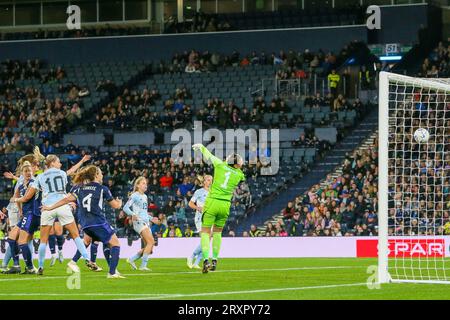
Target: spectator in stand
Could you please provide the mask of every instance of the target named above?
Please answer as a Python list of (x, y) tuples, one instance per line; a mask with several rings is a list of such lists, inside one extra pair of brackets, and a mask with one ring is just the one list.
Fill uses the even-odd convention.
[(170, 171), (167, 171), (165, 175), (164, 176), (160, 178), (159, 183), (160, 181), (160, 187), (163, 188), (169, 189), (172, 187), (174, 180)]
[(294, 207), (293, 202), (288, 202), (287, 206), (281, 211), (282, 216), (283, 214), (283, 219), (288, 220), (290, 220), (293, 216), (295, 212), (295, 211)]
[(178, 201), (175, 206), (175, 214), (174, 219), (175, 217), (175, 223), (177, 223), (178, 224), (187, 222), (186, 217), (186, 206), (184, 200), (184, 198), (182, 201)]
[(288, 235), (291, 236), (299, 237), (303, 236), (304, 225), (302, 221), (301, 222), (300, 214), (299, 212), (295, 212), (288, 226)]
[(361, 66), (359, 73), (359, 79), (362, 91), (363, 90), (368, 90), (372, 88), (372, 81), (370, 72), (364, 64), (363, 66)]
[(64, 148), (64, 152), (67, 154), (68, 153), (72, 153), (72, 151), (76, 151), (78, 149), (73, 145), (72, 140), (68, 140), (68, 141)]
[(189, 178), (187, 176), (183, 178), (183, 183), (178, 186), (178, 191), (180, 192), (181, 196), (185, 197), (186, 196), (191, 197), (194, 189), (194, 184), (192, 184)]
[(341, 93), (334, 100), (333, 105), (333, 109), (332, 107), (333, 112), (336, 112), (341, 111), (347, 109), (347, 106), (346, 101)]
[(249, 230), (248, 235), (251, 237), (258, 237), (260, 233), (260, 229), (259, 231), (256, 226), (252, 224), (250, 228), (250, 232)]
[(338, 92), (338, 86), (340, 81), (340, 77), (337, 73), (335, 69), (333, 69), (327, 78), (328, 78), (328, 86), (333, 97), (336, 97)]
[(186, 225), (184, 232), (184, 237), (189, 238), (194, 236), (194, 232), (193, 231), (189, 225)]
[(294, 140), (292, 143), (293, 146), (304, 147), (309, 147), (311, 142), (310, 141), (306, 136), (307, 135), (303, 132), (302, 132), (297, 140)]
[(55, 152), (55, 150), (53, 146), (51, 145), (49, 140), (46, 140), (41, 146), (41, 153), (45, 156), (46, 156), (50, 154), (54, 154)]
[(173, 200), (169, 200), (166, 204), (162, 209), (162, 213), (169, 219), (170, 219), (175, 215), (176, 209)]
[(279, 222), (277, 222), (275, 226), (275, 230), (276, 236), (283, 237), (289, 236), (288, 235), (288, 234), (284, 229), (283, 225)]
[(270, 222), (268, 222), (266, 226), (265, 233), (267, 237), (267, 235), (268, 233), (270, 237), (270, 232), (274, 230), (273, 224)]
[(183, 235), (179, 227), (172, 221), (169, 222), (169, 227), (167, 228), (163, 234), (163, 238), (177, 238), (175, 237), (181, 238)]
[(116, 222), (115, 220), (116, 226), (116, 230), (118, 237), (124, 237), (126, 233), (125, 231), (126, 223), (126, 214), (121, 210), (116, 218)]
[(149, 214), (153, 216), (153, 217), (158, 216), (158, 207), (153, 200), (150, 200), (148, 206), (148, 210)]

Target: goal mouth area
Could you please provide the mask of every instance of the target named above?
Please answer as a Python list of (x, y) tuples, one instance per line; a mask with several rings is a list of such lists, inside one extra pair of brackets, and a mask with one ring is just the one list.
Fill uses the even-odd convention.
[[(380, 283), (402, 283), (406, 282), (450, 284), (450, 209), (448, 205), (450, 198), (448, 187), (450, 183), (450, 79), (424, 78), (417, 78), (385, 72), (381, 72), (379, 78), (379, 149), (378, 166), (379, 170), (378, 189), (379, 206), (378, 211), (378, 278)], [(422, 142), (414, 138), (414, 133), (420, 128), (427, 130), (427, 137)]]

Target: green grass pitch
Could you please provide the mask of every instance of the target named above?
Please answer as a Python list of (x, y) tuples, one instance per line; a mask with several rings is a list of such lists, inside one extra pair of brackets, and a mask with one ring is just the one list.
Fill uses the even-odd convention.
[(192, 270), (187, 268), (185, 259), (155, 259), (148, 261), (152, 272), (133, 271), (122, 259), (118, 269), (127, 279), (106, 279), (106, 262), (102, 260), (97, 261), (105, 270), (97, 273), (87, 270), (80, 261), (79, 288), (69, 289), (67, 283), (72, 287), (76, 286), (78, 279), (71, 278), (66, 269), (67, 260), (61, 265), (58, 261), (54, 267), (46, 267), (44, 276), (30, 275), (8, 275), (0, 274), (0, 299), (175, 299), (221, 299), (225, 300), (248, 299), (398, 299), (450, 299), (450, 285), (442, 284), (383, 284), (380, 289), (368, 289), (367, 284), (368, 275), (367, 268), (372, 265), (376, 265), (376, 259), (310, 258), (266, 259), (220, 259), (217, 271), (203, 274), (198, 270)]

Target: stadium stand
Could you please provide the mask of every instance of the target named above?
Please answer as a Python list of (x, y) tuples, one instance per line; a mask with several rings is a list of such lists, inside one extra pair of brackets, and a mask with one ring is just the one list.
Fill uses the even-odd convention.
[[(91, 147), (75, 146), (70, 143), (63, 146), (61, 138), (63, 133), (93, 131), (111, 128), (115, 131), (151, 130), (163, 132), (178, 126), (190, 128), (195, 119), (223, 127), (259, 128), (261, 119), (265, 128), (306, 128), (303, 135), (297, 141), (281, 143), (281, 157), (284, 164), (276, 176), (263, 176), (259, 175), (260, 165), (247, 168), (248, 185), (236, 193), (227, 230), (231, 231), (265, 199), (285, 188), (308, 171), (316, 160), (323, 157), (331, 145), (314, 135), (314, 128), (325, 125), (338, 128), (338, 136), (342, 136), (358, 123), (364, 112), (364, 105), (358, 100), (347, 101), (341, 97), (323, 96), (319, 93), (302, 99), (283, 98), (260, 90), (262, 78), (270, 78), (293, 67), (306, 70), (305, 81), (312, 81), (314, 74), (326, 75), (328, 71), (343, 62), (355, 45), (342, 49), (340, 54), (330, 60), (331, 54), (291, 51), (267, 56), (263, 53), (241, 57), (237, 51), (229, 55), (196, 51), (175, 54), (171, 61), (126, 61), (51, 66), (40, 60), (37, 76), (18, 76), (1, 92), (0, 103), (3, 117), (14, 115), (20, 120), (6, 126), (2, 134), (1, 161), (2, 171), (14, 170), (14, 160), (30, 150), (33, 144), (39, 145), (44, 154), (54, 152), (60, 155), (65, 167), (73, 164), (85, 153), (89, 153), (104, 170), (105, 180), (115, 192), (125, 199), (136, 176), (143, 174), (149, 178), (150, 188), (149, 198), (153, 209), (162, 214), (161, 220), (175, 221), (184, 230), (186, 225), (193, 226), (192, 214), (187, 206), (186, 194), (181, 197), (177, 189), (189, 175), (189, 184), (195, 185), (196, 176), (208, 169), (194, 166), (180, 167), (169, 160), (171, 145), (161, 144), (148, 147), (138, 145)], [(32, 107), (53, 125), (33, 129), (34, 118), (20, 117), (24, 94), (29, 96), (26, 107)], [(29, 62), (5, 61), (3, 65), (3, 79), (14, 73), (14, 64), (26, 69)], [(168, 173), (174, 178), (173, 186), (161, 187), (160, 178)], [(2, 180), (2, 199), (7, 200), (12, 190), (10, 184)], [(108, 217), (112, 224), (120, 223), (119, 214), (110, 210)], [(60, 69), (61, 77), (47, 77)], [(54, 126), (55, 118), (59, 119), (58, 126)]]

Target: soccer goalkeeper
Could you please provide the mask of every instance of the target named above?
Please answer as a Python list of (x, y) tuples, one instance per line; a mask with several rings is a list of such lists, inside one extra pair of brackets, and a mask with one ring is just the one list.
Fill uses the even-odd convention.
[[(228, 219), (232, 196), (235, 189), (241, 181), (246, 180), (241, 168), (244, 162), (241, 156), (237, 154), (232, 154), (227, 157), (226, 161), (223, 161), (213, 155), (206, 147), (201, 144), (195, 144), (192, 149), (201, 151), (205, 160), (211, 160), (214, 167), (214, 176), (213, 183), (210, 188), (210, 191), (204, 203), (202, 219), (201, 243), (204, 262), (202, 272), (205, 273), (216, 270), (218, 257), (221, 245), (223, 227)], [(213, 256), (211, 265), (208, 261), (209, 257), (210, 248), (211, 228), (213, 233), (212, 240)]]

